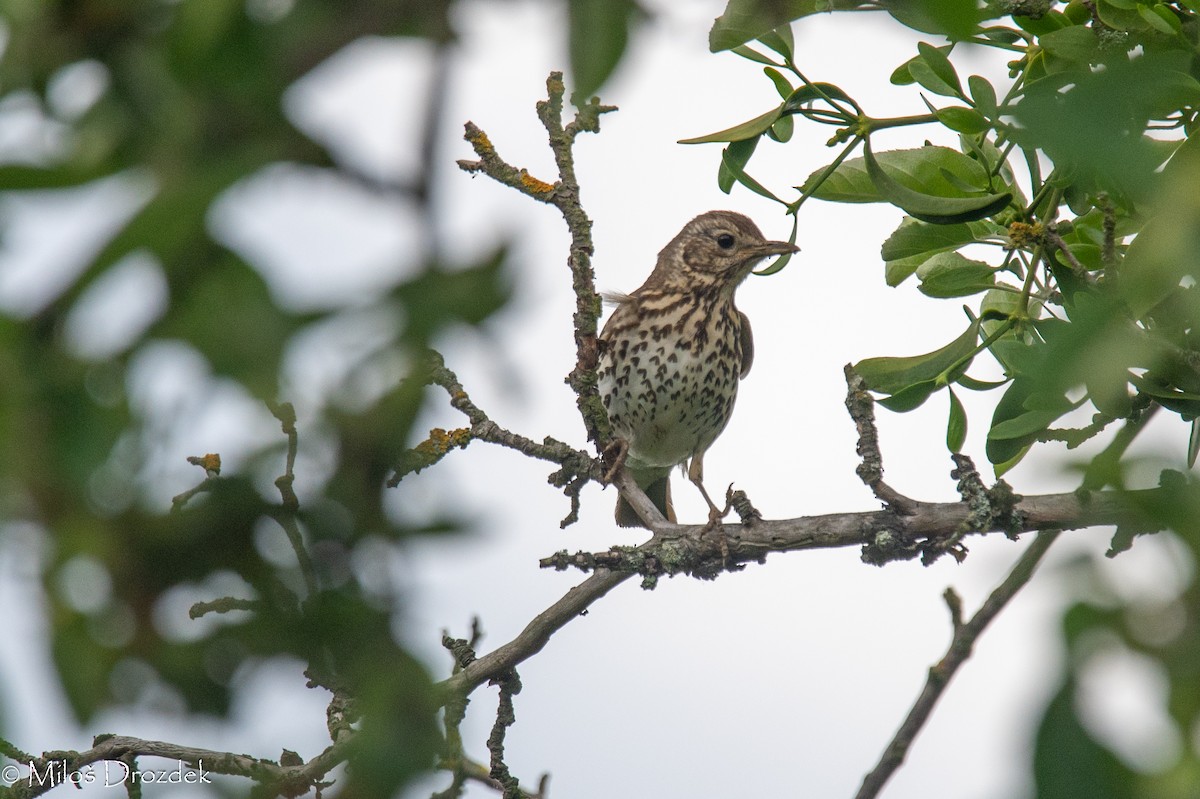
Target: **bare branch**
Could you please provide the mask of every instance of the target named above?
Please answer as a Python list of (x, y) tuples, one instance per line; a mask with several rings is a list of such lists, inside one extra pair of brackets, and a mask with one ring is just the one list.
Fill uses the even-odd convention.
[(209, 453), (203, 456), (190, 456), (186, 459), (189, 464), (199, 466), (205, 470), (206, 477), (202, 482), (190, 489), (179, 494), (172, 498), (171, 513), (180, 512), (187, 503), (197, 494), (213, 491), (219, 478), (221, 466), (220, 454), (215, 453)]
[(454, 696), (468, 694), (478, 686), (497, 677), (540, 651), (554, 634), (568, 623), (585, 612), (589, 606), (631, 576), (632, 574), (612, 572), (606, 569), (599, 569), (536, 617), (511, 641), (484, 655), (436, 686), (441, 691), (443, 703)]
[(978, 612), (967, 623), (961, 623), (961, 608), (956, 595), (948, 591), (947, 600), (951, 610), (954, 627), (952, 641), (944, 657), (930, 669), (924, 688), (874, 769), (865, 778), (855, 799), (872, 799), (877, 796), (891, 776), (902, 764), (913, 741), (930, 716), (946, 687), (960, 666), (970, 655), (976, 640), (995, 617), (1031, 578), (1038, 564), (1060, 532), (1056, 530), (1042, 530), (1028, 547), (1004, 581), (991, 593)]
[(283, 530), (296, 556), (310, 596), (315, 595), (319, 589), (315, 566), (305, 544), (297, 520), (299, 502), (294, 490), (294, 469), (298, 446), (295, 407), (289, 402), (269, 403), (270, 412), (281, 424), (282, 431), (287, 437), (288, 443), (284, 474), (275, 480), (275, 484), (281, 495), (281, 508), (272, 516)]

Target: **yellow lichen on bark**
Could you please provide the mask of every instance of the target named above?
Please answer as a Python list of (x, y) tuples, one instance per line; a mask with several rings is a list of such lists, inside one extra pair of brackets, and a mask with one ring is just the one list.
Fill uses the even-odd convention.
[(525, 189), (536, 194), (550, 194), (554, 189), (553, 185), (547, 183), (529, 174), (526, 170), (521, 170), (520, 178), (521, 184)]

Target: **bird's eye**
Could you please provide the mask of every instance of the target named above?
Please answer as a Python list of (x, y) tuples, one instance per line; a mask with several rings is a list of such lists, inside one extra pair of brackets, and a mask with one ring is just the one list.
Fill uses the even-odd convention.
[(716, 237), (716, 241), (719, 247), (723, 249), (728, 249), (732, 248), (735, 242), (735, 239), (733, 235), (726, 233)]

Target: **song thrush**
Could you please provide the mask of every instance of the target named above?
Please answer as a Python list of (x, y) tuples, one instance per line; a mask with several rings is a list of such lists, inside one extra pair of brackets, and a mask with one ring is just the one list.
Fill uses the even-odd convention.
[[(656, 266), (644, 284), (631, 294), (610, 296), (617, 306), (602, 331), (598, 389), (616, 436), (623, 442), (625, 466), (663, 514), (675, 522), (669, 488), (670, 469), (682, 464), (709, 504), (711, 520), (721, 515), (702, 485), (704, 453), (728, 424), (741, 379), (748, 373), (754, 353), (749, 320), (735, 307), (734, 292), (762, 258), (798, 251), (792, 243), (766, 240), (752, 220), (736, 212), (711, 211), (695, 218), (660, 252)], [(621, 527), (645, 526), (624, 498), (618, 500), (615, 519)]]

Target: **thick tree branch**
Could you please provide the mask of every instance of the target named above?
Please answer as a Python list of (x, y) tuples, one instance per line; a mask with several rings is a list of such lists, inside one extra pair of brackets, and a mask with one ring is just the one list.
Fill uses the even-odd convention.
[(925, 686), (902, 724), (885, 750), (877, 765), (865, 778), (855, 799), (874, 799), (903, 762), (911, 744), (930, 716), (942, 694), (957, 670), (971, 654), (975, 642), (988, 625), (1016, 594), (1031, 578), (1038, 564), (1061, 531), (1046, 530), (1040, 532), (1023, 554), (1005, 580), (991, 593), (978, 612), (965, 625), (961, 620), (961, 602), (952, 590), (947, 590), (947, 602), (950, 608), (954, 630), (951, 643), (944, 657), (930, 669)]
[(1163, 489), (1148, 489), (1139, 491), (1090, 494), (1055, 494), (1015, 498), (1010, 512), (991, 518), (986, 528), (966, 529), (976, 517), (971, 506), (963, 502), (939, 503), (912, 501), (911, 514), (901, 517), (887, 510), (802, 517), (780, 520), (756, 520), (752, 525), (724, 524), (724, 543), (704, 525), (663, 525), (655, 537), (638, 547), (616, 547), (605, 552), (570, 554), (564, 551), (542, 559), (542, 567), (619, 570), (649, 576), (683, 574), (705, 577), (739, 569), (748, 562), (762, 563), (768, 554), (806, 550), (861, 546), (864, 560), (876, 565), (921, 556), (931, 549), (944, 550), (946, 541), (957, 541), (964, 536), (1000, 533), (1009, 536), (1047, 528), (1074, 529), (1103, 525), (1131, 525), (1140, 530), (1162, 529), (1162, 525), (1146, 518), (1135, 507), (1153, 507)]
[[(673, 525), (664, 520), (654, 524), (656, 535), (638, 547), (617, 547), (601, 553), (558, 553), (541, 560), (542, 567), (561, 569), (573, 567), (594, 573), (531, 621), (516, 638), (477, 660), (439, 684), (444, 701), (469, 692), (539, 652), (555, 633), (627, 578), (638, 573), (648, 586), (660, 575), (687, 574), (705, 579), (743, 568), (747, 562), (762, 563), (769, 553), (860, 546), (875, 563), (883, 552), (890, 559), (912, 558), (946, 538), (962, 536), (962, 526), (972, 519), (972, 508), (965, 503), (933, 503), (913, 501), (911, 514), (902, 517), (889, 511), (833, 514), (782, 520), (757, 520), (751, 525), (723, 525), (723, 536), (706, 525)], [(1137, 524), (1140, 529), (1161, 529), (1133, 508), (1154, 507), (1161, 488), (1142, 491), (1044, 495), (1019, 498), (1008, 513), (993, 518), (988, 529), (970, 530), (971, 534), (1001, 533), (1007, 535), (1046, 529), (1074, 529), (1102, 525)]]

